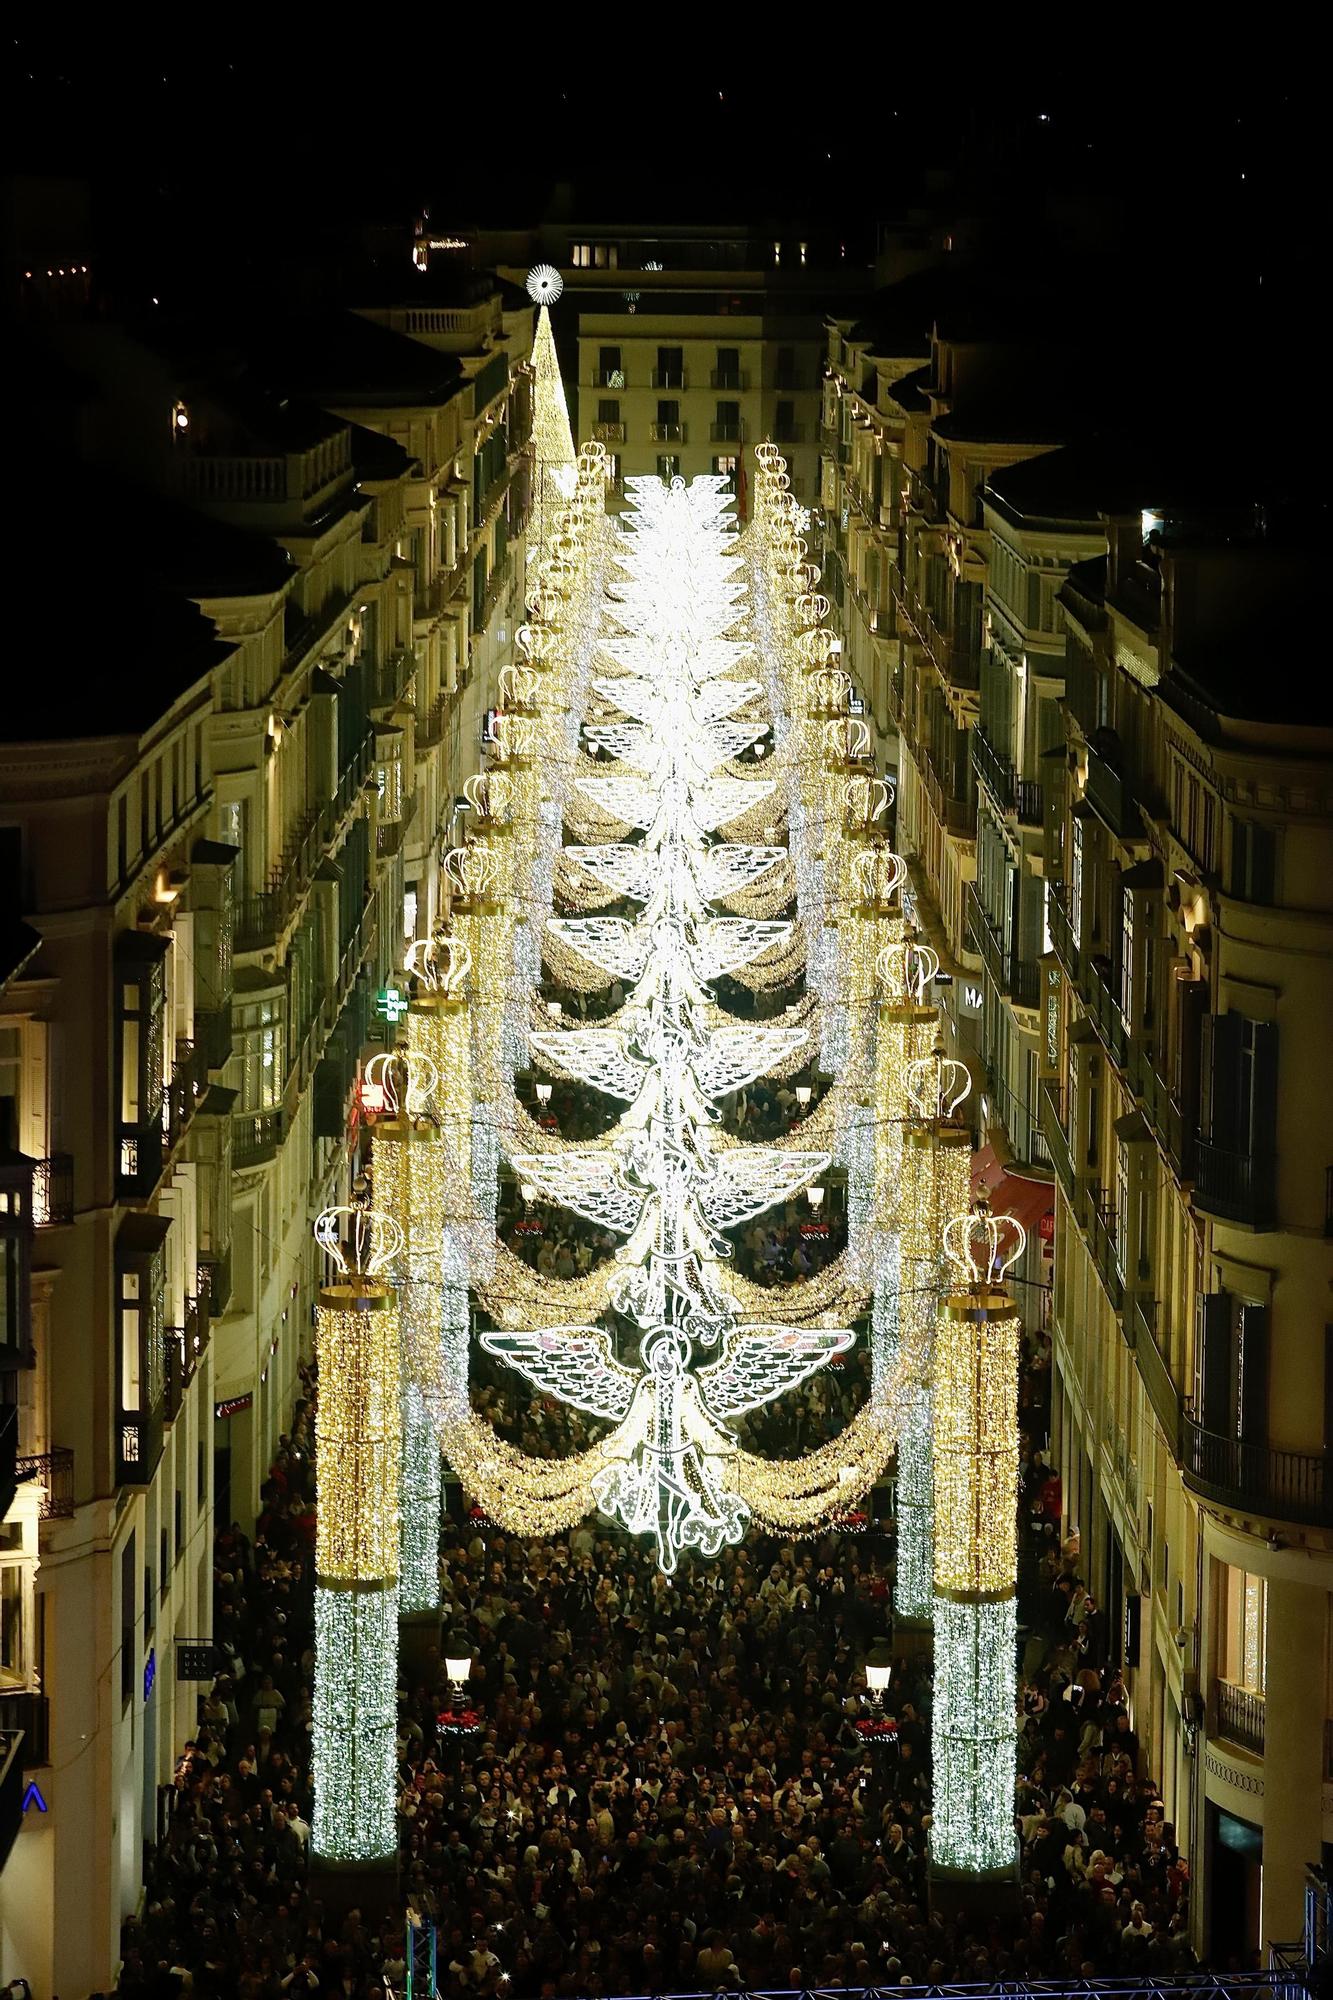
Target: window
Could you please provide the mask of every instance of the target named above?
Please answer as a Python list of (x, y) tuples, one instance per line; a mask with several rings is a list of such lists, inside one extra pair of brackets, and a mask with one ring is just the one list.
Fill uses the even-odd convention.
[(1227, 1564), (1221, 1564), (1218, 1672), (1221, 1678), (1258, 1693), (1263, 1693), (1265, 1686), (1266, 1622), (1266, 1580)]
[(658, 454), (657, 459), (657, 474), (665, 483), (680, 476), (681, 460), (679, 454)]
[(626, 385), (622, 364), (621, 350), (619, 346), (602, 346), (599, 350), (599, 359), (597, 380), (599, 386), (616, 389), (623, 389)]
[(738, 402), (727, 400), (719, 400), (716, 406), (716, 416), (713, 435), (720, 441), (739, 441), (741, 436), (740, 406)]
[(608, 452), (604, 461), (605, 469), (605, 482), (607, 486), (619, 490), (621, 482), (621, 454)]
[(137, 1633), (137, 1569), (135, 1532), (131, 1530), (122, 1553), (121, 1564), (120, 1601), (120, 1693), (122, 1704), (128, 1703), (134, 1694), (136, 1679)]
[(673, 399), (659, 399), (657, 405), (657, 423), (664, 428), (678, 426), (680, 421), (680, 403)]
[(575, 243), (570, 246), (570, 262), (573, 267), (578, 269), (591, 268), (592, 258), (592, 250), (590, 245), (585, 243)]
[(120, 1314), (121, 1334), (121, 1366), (120, 1399), (122, 1411), (135, 1414), (142, 1407), (142, 1305), (140, 1292), (141, 1280), (137, 1272), (122, 1273)]
[(1195, 1406), (1202, 1428), (1215, 1437), (1251, 1443), (1267, 1443), (1268, 1426), (1269, 1306), (1222, 1290), (1199, 1298), (1195, 1362)]
[(1084, 835), (1082, 820), (1075, 817), (1072, 822), (1071, 865), (1069, 892), (1069, 907), (1071, 928), (1075, 947), (1082, 946), (1082, 930), (1084, 870)]
[(684, 385), (683, 350), (680, 346), (659, 346), (657, 353), (657, 366), (654, 387), (681, 389)]
[(1119, 975), (1120, 979), (1119, 1001), (1121, 1015), (1128, 1032), (1134, 1028), (1132, 994), (1134, 970), (1134, 897), (1130, 889), (1121, 889), (1121, 923)]
[(24, 1616), (26, 1565), (20, 1562), (6, 1562), (0, 1569), (0, 1682), (21, 1683), (26, 1679), (24, 1636)]
[(1243, 900), (1260, 904), (1270, 904), (1274, 901), (1276, 841), (1273, 829), (1254, 822), (1237, 820), (1232, 822), (1230, 887), (1232, 894)]
[(795, 404), (789, 400), (778, 400), (775, 406), (774, 428), (776, 441), (780, 443), (797, 441), (795, 437)]
[(280, 994), (270, 998), (236, 1006), (233, 1048), (241, 1060), (241, 1100), (237, 1108), (241, 1112), (259, 1112), (278, 1108), (284, 1085), (283, 1037), (283, 1003)]
[(600, 424), (608, 424), (615, 425), (620, 423), (620, 403), (617, 398), (599, 399), (598, 406), (598, 415), (597, 419)]
[(713, 456), (712, 467), (714, 473), (727, 478), (730, 490), (734, 493), (736, 489), (736, 478), (739, 462), (738, 458), (733, 455)]
[(714, 387), (720, 389), (738, 389), (742, 387), (739, 349), (734, 347), (719, 347), (716, 352), (716, 366), (714, 378)]

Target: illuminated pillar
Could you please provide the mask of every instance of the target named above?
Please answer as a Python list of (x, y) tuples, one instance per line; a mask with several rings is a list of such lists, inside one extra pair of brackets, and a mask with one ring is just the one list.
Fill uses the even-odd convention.
[[(329, 1231), (330, 1211), (316, 1227), (320, 1242), (340, 1263), (341, 1281), (320, 1293), (317, 1316), (318, 1400), (316, 1420), (317, 1499), (314, 1692), (312, 1718), (313, 1811), (310, 1852), (327, 1885), (341, 1874), (346, 1897), (376, 1900), (365, 1878), (382, 1876), (391, 1886), (396, 1868), (397, 1598), (401, 1446), (399, 1321), (396, 1292), (379, 1273), (401, 1240), (392, 1222), (363, 1211), (354, 1217), (360, 1241), (350, 1266)], [(371, 1233), (376, 1222), (383, 1224), (377, 1249)]]
[(939, 1116), (914, 1120), (905, 1131), (901, 1169), (902, 1208), (897, 1358), (905, 1373), (898, 1457), (897, 1567), (894, 1604), (898, 1618), (929, 1623), (934, 1609), (933, 1572), (934, 1505), (932, 1380), (937, 1313), (943, 1288), (941, 1234), (945, 1220), (966, 1204), (970, 1183), (971, 1151), (969, 1130)]
[(1019, 1315), (1000, 1280), (1012, 1259), (997, 1256), (999, 1229), (1011, 1228), (1023, 1243), (1016, 1224), (991, 1219), (983, 1208), (952, 1220), (945, 1232), (946, 1248), (965, 1276), (940, 1313), (934, 1372), (935, 1607), (936, 1645), (932, 1731), (934, 1786), (931, 1856), (932, 1893), (1015, 1884), (1017, 1852), (1013, 1818), (1016, 1765), (1016, 1629)]

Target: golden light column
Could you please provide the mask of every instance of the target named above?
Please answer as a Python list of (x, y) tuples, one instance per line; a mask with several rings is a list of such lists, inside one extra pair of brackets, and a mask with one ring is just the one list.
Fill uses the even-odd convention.
[[(338, 1281), (320, 1292), (317, 1310), (318, 1404), (316, 1418), (317, 1503), (314, 1690), (312, 1716), (313, 1811), (311, 1857), (323, 1865), (388, 1866), (396, 1855), (397, 1595), (401, 1450), (400, 1343), (397, 1297), (385, 1274), (402, 1249), (402, 1233), (393, 1217), (371, 1210), (325, 1210), (315, 1225), (316, 1238), (337, 1267)], [(351, 1239), (345, 1249), (338, 1233), (345, 1222)]]
[(941, 1312), (934, 1370), (935, 1598), (936, 1649), (932, 1729), (934, 1784), (931, 1866), (935, 1880), (1010, 1879), (1017, 1863), (1013, 1813), (1016, 1760), (1016, 1633), (1019, 1315), (1002, 1280), (1024, 1247), (1024, 1231), (1013, 1218), (992, 1218), (983, 1202), (949, 1221), (943, 1238), (958, 1279)]

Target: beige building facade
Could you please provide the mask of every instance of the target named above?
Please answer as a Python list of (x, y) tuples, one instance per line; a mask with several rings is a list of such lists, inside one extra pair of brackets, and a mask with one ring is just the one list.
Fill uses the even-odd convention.
[(0, 1135), (0, 1230), (8, 1273), (0, 1433), (4, 1615), (0, 1729), (41, 1800), (20, 1815), (0, 1882), (0, 1975), (28, 1977), (35, 1992), (90, 1991), (112, 1985), (122, 1918), (134, 1907), (210, 1657), (213, 1536), (233, 1518), (251, 1526), (311, 1348), (312, 1304), (324, 1274), (309, 1225), (321, 1206), (346, 1197), (357, 1158), (362, 1054), (388, 1036), (405, 937), (426, 932), (440, 906), (439, 868), (523, 607), (532, 311), (490, 303), (447, 351), (364, 317), (300, 342), (304, 365), (257, 341), (246, 385), (98, 328), (56, 340), (59, 362), (104, 389), (84, 402), (70, 450), (116, 499), (116, 531), (91, 580), (72, 578), (64, 606), (71, 634), (93, 631), (115, 589), (118, 668), (90, 683), (83, 665), (15, 703), (0, 751), (0, 832), (11, 867), (0, 1029), (6, 1131)]

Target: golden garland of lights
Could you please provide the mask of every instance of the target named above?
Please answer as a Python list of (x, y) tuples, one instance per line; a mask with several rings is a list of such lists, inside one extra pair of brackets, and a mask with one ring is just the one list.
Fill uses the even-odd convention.
[(323, 1290), (317, 1308), (317, 1351), (320, 1385), (316, 1416), (316, 1441), (319, 1484), (316, 1537), (316, 1574), (321, 1585), (391, 1582), (397, 1578), (399, 1549), (399, 1486), (401, 1465), (400, 1342), (396, 1294), (388, 1287), (355, 1282)]
[(935, 1347), (933, 1390), (935, 1530), (935, 1583), (938, 1591), (973, 1597), (1007, 1596), (1013, 1592), (1017, 1566), (1016, 1505), (1018, 1466), (1017, 1382), (1021, 1324), (1006, 1293), (980, 1297), (972, 1293), (950, 1295), (940, 1316)]

